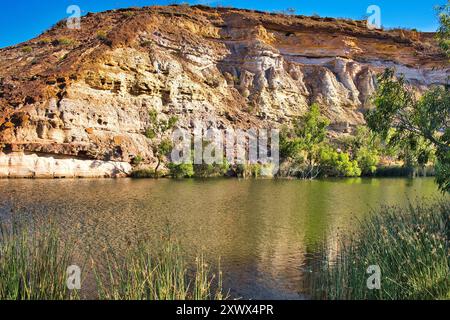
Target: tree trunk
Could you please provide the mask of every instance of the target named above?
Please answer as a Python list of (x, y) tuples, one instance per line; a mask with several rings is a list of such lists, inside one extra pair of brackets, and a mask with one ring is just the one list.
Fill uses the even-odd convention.
[(161, 163), (161, 161), (158, 157), (158, 162), (156, 167), (155, 170), (155, 178), (157, 179), (159, 178), (158, 171), (159, 168)]

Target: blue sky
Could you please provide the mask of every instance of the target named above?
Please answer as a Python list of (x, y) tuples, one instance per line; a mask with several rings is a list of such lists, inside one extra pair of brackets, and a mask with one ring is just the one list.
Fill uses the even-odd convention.
[[(185, 1), (194, 4), (209, 4), (213, 6), (218, 5), (272, 11), (277, 11), (295, 7), (297, 14), (309, 15), (316, 14), (332, 17), (346, 17), (360, 20), (366, 13), (368, 6), (377, 4), (381, 9), (382, 25), (389, 28), (396, 27), (414, 28), (424, 31), (435, 31), (437, 27), (436, 15), (433, 7), (438, 4), (443, 4), (447, 0), (276, 0), (229, 0), (215, 1)], [(69, 16), (66, 12), (69, 5), (78, 5), (81, 9), (83, 15), (89, 12), (95, 12), (124, 7), (139, 6), (145, 6), (159, 4), (165, 5), (175, 1), (166, 0), (28, 0), (2, 0), (0, 7), (0, 47), (16, 44), (30, 39), (38, 35), (58, 21)]]

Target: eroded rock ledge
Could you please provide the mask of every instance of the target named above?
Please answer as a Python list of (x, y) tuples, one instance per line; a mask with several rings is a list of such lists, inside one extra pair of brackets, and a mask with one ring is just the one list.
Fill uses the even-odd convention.
[(131, 165), (125, 162), (121, 162), (94, 160), (79, 159), (55, 155), (40, 155), (33, 153), (12, 152), (8, 154), (0, 153), (0, 178), (108, 178), (123, 177), (131, 172)]

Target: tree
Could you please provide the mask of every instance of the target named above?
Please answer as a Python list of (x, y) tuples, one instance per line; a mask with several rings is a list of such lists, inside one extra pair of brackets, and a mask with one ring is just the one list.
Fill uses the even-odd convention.
[(356, 160), (351, 160), (350, 155), (344, 152), (339, 152), (334, 149), (329, 145), (325, 145), (320, 151), (320, 165), (322, 172), (322, 174), (330, 176), (347, 177), (359, 177), (362, 173), (360, 169)]
[(434, 149), (431, 143), (427, 140), (422, 137), (412, 134), (410, 134), (405, 137), (405, 139), (400, 141), (395, 141), (398, 146), (398, 155), (400, 160), (403, 160), (404, 164), (404, 167), (408, 168), (411, 175), (415, 175), (416, 170), (415, 169), (419, 167), (423, 169), (433, 158), (434, 154)]
[(317, 164), (320, 158), (320, 150), (321, 144), (325, 142), (327, 133), (327, 128), (331, 122), (321, 115), (319, 105), (317, 104), (313, 104), (310, 111), (298, 119), (300, 120), (295, 124), (295, 134), (300, 143), (300, 147), (306, 154), (306, 158), (309, 174), (308, 174), (312, 179), (320, 173), (316, 170), (314, 173)]
[(171, 139), (166, 137), (167, 132), (174, 129), (178, 121), (177, 117), (170, 117), (166, 120), (158, 118), (157, 110), (149, 110), (149, 125), (145, 132), (146, 137), (153, 140), (152, 149), (154, 155), (157, 159), (157, 165), (155, 168), (155, 177), (158, 177), (158, 171), (161, 164), (164, 160), (167, 155), (172, 151), (173, 145)]
[(301, 150), (301, 141), (296, 137), (294, 131), (288, 128), (289, 127), (284, 126), (281, 130), (280, 134), (280, 138), (279, 142), (280, 146), (280, 157), (283, 159), (291, 159), (296, 158)]
[(283, 159), (289, 158), (294, 159), (301, 157), (301, 153), (304, 153), (304, 159), (306, 162), (306, 171), (303, 175), (304, 178), (314, 178), (318, 176), (320, 172), (319, 170), (320, 152), (322, 145), (326, 142), (327, 128), (330, 122), (325, 117), (321, 116), (320, 109), (318, 104), (313, 104), (308, 112), (304, 115), (298, 118), (294, 126), (293, 130), (283, 129), (280, 138), (280, 154)]
[(380, 158), (376, 150), (371, 149), (367, 147), (362, 147), (356, 152), (355, 157), (359, 167), (361, 168), (361, 173), (365, 175), (371, 175), (375, 173), (377, 169), (377, 166), (380, 160)]
[(440, 26), (436, 34), (437, 39), (439, 43), (439, 45), (446, 55), (450, 57), (450, 1), (445, 5), (437, 7), (438, 12), (438, 16), (440, 24)]
[[(417, 99), (414, 94), (409, 88), (403, 77), (396, 78), (394, 70), (388, 69), (378, 77), (378, 88), (373, 97), (374, 108), (367, 113), (365, 117), (370, 128), (385, 138), (391, 135), (390, 139), (393, 144), (411, 143), (420, 144), (421, 139), (433, 146), (436, 150), (437, 170), (437, 181), (442, 190), (450, 191), (449, 184), (450, 176), (448, 175), (450, 164), (450, 93), (447, 87), (437, 86), (430, 89)], [(422, 158), (421, 162), (426, 160)]]
[(366, 126), (358, 126), (355, 131), (355, 134), (352, 136), (341, 138), (341, 142), (344, 150), (352, 155), (351, 159), (357, 161), (359, 167), (360, 167), (363, 175), (370, 175), (374, 174), (380, 161), (380, 157), (383, 147), (379, 136), (372, 131)]

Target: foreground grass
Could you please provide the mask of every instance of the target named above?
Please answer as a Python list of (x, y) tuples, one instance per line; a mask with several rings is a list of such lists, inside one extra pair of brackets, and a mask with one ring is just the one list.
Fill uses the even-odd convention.
[(73, 298), (66, 285), (66, 273), (67, 267), (71, 265), (69, 249), (60, 243), (59, 234), (52, 227), (36, 229), (32, 232), (28, 229), (17, 223), (7, 224), (2, 222), (0, 225), (0, 300), (59, 300)]
[[(191, 273), (180, 248), (175, 242), (168, 241), (158, 251), (145, 244), (139, 245), (136, 249), (132, 250), (124, 257), (118, 257), (110, 253), (98, 260), (107, 261), (100, 265), (93, 260), (94, 272), (97, 284), (97, 297), (101, 299), (148, 300), (198, 300), (215, 299), (220, 300), (228, 298), (222, 291), (222, 276), (220, 270), (217, 276), (211, 273), (211, 269), (206, 264), (202, 256), (196, 258), (195, 269)], [(72, 263), (72, 253), (62, 239), (56, 227), (52, 224), (46, 227), (26, 226), (21, 223), (12, 223), (0, 222), (0, 300), (57, 300), (76, 299), (80, 298), (79, 292), (67, 290), (67, 269)]]
[[(313, 298), (320, 299), (429, 299), (450, 299), (449, 269), (450, 207), (450, 201), (432, 204), (412, 206), (406, 209), (392, 208), (385, 208), (364, 221), (358, 232), (342, 242), (336, 254), (323, 254), (320, 270), (311, 276)], [(365, 272), (370, 265), (378, 265), (381, 269), (381, 290), (368, 290), (367, 285), (367, 280), (370, 275)]]
[(117, 300), (222, 300), (228, 298), (222, 292), (222, 278), (220, 270), (217, 277), (211, 271), (202, 257), (197, 257), (194, 273), (190, 276), (185, 259), (178, 245), (173, 242), (168, 242), (155, 254), (153, 249), (145, 244), (140, 245), (123, 258), (118, 258), (111, 254), (105, 257), (106, 265), (99, 269), (94, 266), (96, 280), (100, 299)]

